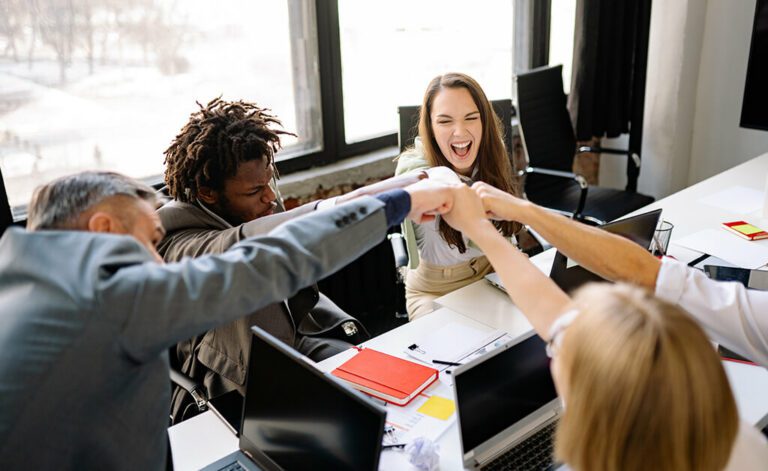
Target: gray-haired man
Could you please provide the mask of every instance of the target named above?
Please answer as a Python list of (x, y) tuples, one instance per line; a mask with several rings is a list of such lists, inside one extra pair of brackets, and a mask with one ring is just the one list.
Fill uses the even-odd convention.
[(83, 468), (162, 469), (166, 461), (166, 427), (169, 407), (168, 346), (249, 313), (258, 307), (286, 298), (299, 289), (335, 271), (382, 240), (387, 227), (400, 223), (406, 214), (417, 221), (427, 212), (447, 212), (452, 205), (452, 186), (425, 181), (407, 188), (366, 197), (286, 223), (266, 236), (244, 240), (225, 253), (162, 266), (154, 246), (163, 237), (163, 229), (154, 211), (156, 203), (152, 189), (115, 173), (89, 172), (60, 179), (37, 190), (30, 207), (29, 232), (11, 227), (0, 240), (0, 469)]

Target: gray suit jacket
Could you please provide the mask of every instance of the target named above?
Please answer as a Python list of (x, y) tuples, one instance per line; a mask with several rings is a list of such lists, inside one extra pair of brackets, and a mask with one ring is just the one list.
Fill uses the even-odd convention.
[(286, 223), (263, 238), (244, 240), (222, 255), (208, 256), (168, 265), (154, 264), (150, 255), (133, 237), (71, 231), (44, 231), (29, 233), (11, 227), (0, 240), (0, 469), (32, 468), (81, 469), (93, 468), (138, 469), (163, 469), (166, 461), (166, 432), (170, 392), (167, 349), (175, 343), (252, 312), (256, 308), (285, 298), (311, 283), (339, 269), (382, 240), (387, 226), (383, 202), (366, 197)]
[[(271, 304), (247, 316), (208, 332), (201, 337), (180, 342), (177, 351), (177, 358), (181, 371), (205, 385), (209, 397), (215, 397), (236, 389), (244, 396), (246, 370), (251, 338), (250, 326), (258, 325), (288, 345), (297, 346), (296, 328), (309, 311), (320, 302), (320, 308), (341, 316), (347, 315), (331, 301), (318, 292), (316, 285), (301, 290), (286, 303), (282, 302)], [(205, 254), (220, 253), (247, 237), (265, 233), (282, 223), (313, 211), (316, 203), (311, 203), (286, 212), (281, 212), (234, 227), (198, 204), (171, 201), (157, 211), (167, 234), (159, 245), (158, 250), (166, 262), (179, 261), (186, 257), (197, 257)], [(173, 397), (172, 414), (177, 415), (185, 393), (176, 390)]]

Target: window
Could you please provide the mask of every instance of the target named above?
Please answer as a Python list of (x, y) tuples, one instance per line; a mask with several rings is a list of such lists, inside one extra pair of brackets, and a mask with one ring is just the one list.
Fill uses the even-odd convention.
[(312, 2), (232, 0), (223, 3), (204, 0), (128, 0), (124, 1), (94, 0), (87, 2), (6, 2), (0, 22), (0, 162), (11, 206), (27, 204), (33, 188), (56, 177), (86, 169), (104, 168), (142, 179), (163, 173), (163, 152), (197, 106), (195, 100), (203, 104), (220, 95), (229, 100), (242, 99), (269, 107), (299, 139), (285, 139), (283, 158), (321, 148), (320, 108), (316, 40)]
[[(59, 176), (87, 169), (109, 169), (157, 183), (163, 168), (163, 152), (199, 103), (204, 103), (220, 95), (227, 100), (244, 99), (269, 107), (298, 138), (283, 140), (284, 147), (277, 157), (279, 171), (283, 174), (396, 145), (397, 105), (418, 104), (431, 77), (450, 71), (462, 71), (476, 78), (491, 99), (511, 97), (513, 66), (546, 63), (550, 0), (490, 0), (470, 5), (460, 0), (357, 2), (353, 0), (229, 0), (221, 3), (204, 0), (88, 0), (27, 2), (11, 0), (4, 3), (0, 17), (0, 165), (10, 203), (19, 219), (34, 187)], [(535, 27), (530, 14), (517, 14), (519, 9), (541, 11)], [(528, 64), (529, 50), (538, 47), (541, 58)]]
[(416, 2), (400, 0), (373, 3), (350, 0), (339, 0), (339, 17), (345, 136), (347, 144), (397, 132), (397, 106), (420, 104), (425, 89), (430, 80), (439, 74), (453, 71), (466, 73), (477, 80), (491, 99), (510, 97), (512, 84), (513, 44), (513, 2), (509, 0), (491, 0), (470, 4), (461, 0), (423, 0)]
[(563, 83), (566, 94), (570, 93), (572, 59), (573, 55), (574, 37), (576, 0), (551, 0), (551, 15), (549, 49), (549, 65), (563, 64)]

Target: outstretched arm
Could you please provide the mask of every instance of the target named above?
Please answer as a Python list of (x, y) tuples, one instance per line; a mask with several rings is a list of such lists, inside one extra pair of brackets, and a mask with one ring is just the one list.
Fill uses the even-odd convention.
[(567, 218), (547, 210), (528, 201), (517, 198), (481, 181), (472, 186), (482, 200), (488, 216), (494, 219), (514, 220), (530, 226), (549, 242), (555, 246), (566, 255), (588, 269), (610, 280), (630, 282), (654, 291), (661, 262), (640, 246), (624, 238)]
[(443, 216), (449, 224), (466, 235), (481, 248), (499, 275), (511, 299), (529, 320), (538, 334), (546, 340), (548, 338), (552, 323), (570, 307), (570, 297), (537, 268), (520, 252), (501, 236), (485, 214), (482, 202), (469, 187), (458, 188), (452, 210)]

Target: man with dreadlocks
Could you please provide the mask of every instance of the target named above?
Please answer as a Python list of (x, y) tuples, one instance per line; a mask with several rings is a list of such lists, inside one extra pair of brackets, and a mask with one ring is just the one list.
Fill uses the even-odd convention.
[[(242, 239), (266, 232), (285, 221), (315, 210), (318, 203), (310, 203), (290, 211), (283, 211), (272, 183), (275, 175), (274, 155), (280, 147), (280, 136), (293, 134), (277, 128), (282, 123), (267, 110), (243, 101), (229, 102), (217, 98), (193, 114), (166, 152), (165, 182), (173, 200), (157, 211), (168, 234), (157, 248), (166, 261), (178, 261), (185, 257), (223, 252)], [(313, 286), (300, 291), (285, 302), (270, 305), (251, 315), (178, 345), (177, 356), (181, 370), (205, 386), (209, 397), (217, 397), (234, 390), (243, 395), (251, 338), (249, 326), (258, 325), (314, 360), (319, 361), (349, 348), (351, 343), (325, 336), (331, 330), (345, 332), (349, 341), (355, 343), (365, 340), (367, 335), (362, 326), (323, 295)], [(174, 393), (172, 414), (176, 420), (182, 419), (185, 406), (190, 400), (180, 388)], [(366, 193), (365, 187), (342, 199)], [(329, 200), (320, 204), (330, 205), (336, 202)], [(235, 402), (241, 399), (236, 395), (230, 395)]]

